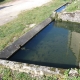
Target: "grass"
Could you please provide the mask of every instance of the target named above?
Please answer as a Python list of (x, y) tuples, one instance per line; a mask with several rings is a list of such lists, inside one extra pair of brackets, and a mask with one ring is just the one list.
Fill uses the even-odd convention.
[(18, 17), (18, 18), (15, 19), (9, 23), (6, 24), (2, 26), (0, 26), (0, 50), (2, 50), (11, 43), (17, 39), (22, 35), (29, 31), (31, 28), (30, 29), (29, 25), (35, 23), (37, 25), (38, 24), (50, 16), (54, 10), (61, 6), (63, 4), (69, 1), (69, 0), (64, 1), (66, 0), (51, 0), (53, 1), (41, 7), (38, 7), (32, 10), (22, 12)]
[(76, 1), (72, 2), (73, 3), (69, 5), (66, 9), (67, 12), (73, 12), (77, 10), (80, 10), (80, 0), (74, 0)]

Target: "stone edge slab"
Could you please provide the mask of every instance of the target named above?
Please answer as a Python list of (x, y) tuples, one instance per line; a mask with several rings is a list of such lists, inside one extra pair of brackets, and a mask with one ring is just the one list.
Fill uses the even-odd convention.
[(38, 33), (44, 28), (52, 21), (51, 18), (48, 18), (41, 23), (32, 29), (21, 37), (13, 43), (4, 49), (4, 50), (0, 52), (0, 59), (6, 59), (10, 57), (10, 56), (14, 54), (14, 52), (15, 52), (20, 49), (20, 47), (24, 45), (25, 44)]

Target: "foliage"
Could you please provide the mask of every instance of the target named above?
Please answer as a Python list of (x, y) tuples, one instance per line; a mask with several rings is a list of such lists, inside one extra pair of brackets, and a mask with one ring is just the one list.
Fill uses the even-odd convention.
[(80, 0), (76, 0), (72, 2), (66, 9), (67, 12), (72, 12), (78, 10), (80, 10)]

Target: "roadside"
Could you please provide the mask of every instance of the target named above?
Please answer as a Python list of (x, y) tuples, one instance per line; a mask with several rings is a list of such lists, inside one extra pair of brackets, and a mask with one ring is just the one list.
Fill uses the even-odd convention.
[(9, 22), (15, 18), (16, 18), (19, 13), (24, 10), (28, 10), (32, 9), (36, 7), (42, 6), (42, 5), (51, 1), (52, 0), (17, 0), (4, 4), (0, 5), (0, 20), (1, 18), (0, 22), (0, 26)]

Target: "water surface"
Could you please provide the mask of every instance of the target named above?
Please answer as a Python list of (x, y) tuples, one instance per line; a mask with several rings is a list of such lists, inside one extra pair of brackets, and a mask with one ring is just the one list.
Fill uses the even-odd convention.
[(70, 23), (62, 22), (52, 22), (40, 32), (33, 38), (27, 43), (11, 57), (10, 56), (9, 60), (17, 61), (21, 62), (30, 63), (41, 65), (48, 66), (56, 67), (65, 68), (78, 67), (79, 61), (80, 61), (79, 57), (80, 53), (80, 31), (79, 24)]

